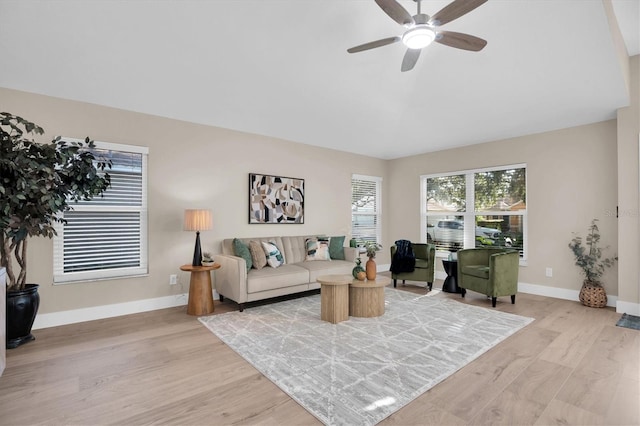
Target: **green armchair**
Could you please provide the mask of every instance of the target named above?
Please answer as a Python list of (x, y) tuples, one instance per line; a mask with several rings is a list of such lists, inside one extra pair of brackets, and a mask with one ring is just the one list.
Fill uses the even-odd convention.
[(511, 301), (514, 305), (518, 287), (519, 253), (515, 250), (495, 248), (476, 248), (457, 251), (457, 271), (458, 285), (461, 289), (461, 294), (464, 299), (466, 289), (485, 294), (492, 299), (492, 307), (496, 306), (497, 297), (504, 296), (511, 296)]
[[(413, 243), (411, 244), (415, 257), (415, 268), (413, 272), (406, 272), (392, 273), (392, 276), (394, 287), (396, 286), (398, 278), (402, 280), (404, 285), (405, 280), (416, 281), (422, 281), (428, 284), (429, 291), (431, 291), (434, 279), (435, 261), (435, 246), (432, 244)], [(393, 259), (396, 252), (396, 246), (392, 245), (390, 249), (391, 251), (391, 259)]]

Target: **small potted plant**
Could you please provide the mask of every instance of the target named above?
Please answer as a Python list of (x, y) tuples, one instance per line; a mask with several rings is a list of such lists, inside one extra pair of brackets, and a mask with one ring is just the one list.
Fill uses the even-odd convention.
[(579, 297), (580, 301), (586, 306), (593, 307), (605, 307), (607, 303), (607, 296), (600, 280), (606, 268), (613, 266), (618, 259), (615, 255), (609, 258), (603, 258), (602, 248), (598, 246), (600, 239), (600, 235), (597, 223), (597, 219), (593, 219), (589, 228), (587, 237), (584, 245), (582, 238), (574, 233), (574, 237), (569, 244), (569, 247), (572, 251), (575, 257), (575, 264), (582, 269), (585, 279), (582, 286)]
[(367, 241), (364, 245), (365, 251), (366, 249), (366, 254), (369, 259), (365, 264), (366, 276), (367, 280), (375, 280), (377, 273), (377, 268), (376, 264), (374, 260), (377, 251), (378, 251), (383, 247), (379, 244), (371, 241)]
[(202, 265), (205, 266), (211, 266), (214, 264), (214, 260), (212, 254), (208, 252), (204, 252), (202, 256)]
[(376, 254), (376, 252), (380, 250), (382, 247), (381, 245), (373, 242), (365, 242), (366, 255), (371, 259), (375, 258)]
[(353, 277), (358, 280), (363, 281), (366, 279), (366, 272), (364, 268), (363, 268), (361, 264), (361, 260), (359, 257), (355, 259), (356, 266), (353, 268), (352, 273)]

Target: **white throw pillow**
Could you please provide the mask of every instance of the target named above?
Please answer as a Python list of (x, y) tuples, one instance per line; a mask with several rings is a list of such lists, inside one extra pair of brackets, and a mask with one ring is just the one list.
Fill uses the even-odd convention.
[(329, 252), (329, 241), (325, 240), (320, 240), (316, 238), (310, 238), (305, 241), (306, 249), (306, 261), (327, 260), (331, 260)]
[(284, 259), (281, 253), (277, 247), (274, 242), (262, 242), (262, 246), (264, 250), (267, 260), (267, 264), (272, 267), (276, 268), (280, 266), (284, 263)]

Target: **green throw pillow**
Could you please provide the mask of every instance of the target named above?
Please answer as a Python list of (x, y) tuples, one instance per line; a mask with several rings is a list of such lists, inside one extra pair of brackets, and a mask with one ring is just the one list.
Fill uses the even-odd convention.
[(340, 260), (345, 260), (344, 251), (344, 247), (343, 249), (344, 244), (345, 236), (337, 236), (333, 237), (330, 237), (329, 244), (329, 252), (331, 259)]
[(238, 239), (234, 237), (233, 244), (234, 252), (236, 256), (241, 257), (245, 260), (246, 264), (247, 272), (253, 267), (251, 254), (249, 248), (245, 243)]

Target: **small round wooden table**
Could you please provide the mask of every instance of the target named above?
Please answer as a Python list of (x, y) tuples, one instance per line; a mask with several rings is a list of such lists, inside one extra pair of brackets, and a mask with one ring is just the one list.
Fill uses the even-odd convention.
[(353, 278), (348, 275), (326, 275), (322, 276), (318, 276), (316, 280), (321, 284), (321, 320), (330, 322), (334, 324), (348, 319), (349, 315), (349, 285)]
[(213, 293), (210, 271), (221, 268), (219, 264), (215, 263), (210, 266), (201, 266), (183, 265), (179, 268), (183, 271), (191, 272), (188, 303), (187, 308), (187, 314), (192, 315), (207, 315), (214, 312)]
[(383, 315), (385, 311), (384, 287), (391, 283), (389, 277), (377, 275), (375, 280), (367, 280), (363, 281), (357, 280), (352, 281), (349, 288), (349, 315), (356, 317), (375, 317)]

